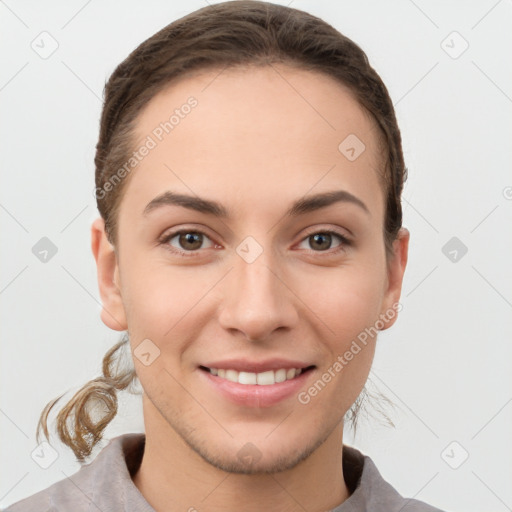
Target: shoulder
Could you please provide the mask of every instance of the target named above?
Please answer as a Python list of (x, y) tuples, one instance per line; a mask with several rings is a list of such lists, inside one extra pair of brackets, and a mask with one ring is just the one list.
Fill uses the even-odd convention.
[(138, 454), (143, 448), (144, 434), (126, 434), (112, 439), (101, 451), (92, 462), (83, 466), (74, 474), (59, 481), (47, 488), (9, 506), (4, 512), (43, 512), (68, 511), (78, 512), (94, 510), (114, 510), (124, 508), (119, 506), (121, 501), (125, 499), (126, 488), (131, 480), (127, 462), (129, 457), (138, 459)]
[(90, 464), (82, 466), (78, 472), (55, 483), (49, 487), (15, 503), (7, 508), (4, 512), (29, 512), (36, 511), (41, 512), (61, 510), (75, 510), (79, 512), (86, 510), (86, 506), (94, 499), (90, 496), (91, 483), (92, 479), (91, 468), (95, 468), (95, 461)]
[(348, 499), (331, 512), (354, 512), (358, 511), (377, 512), (384, 510), (388, 512), (443, 512), (442, 510), (418, 500), (404, 497), (382, 477), (372, 459), (355, 448), (343, 445), (343, 469), (347, 484), (352, 493)]

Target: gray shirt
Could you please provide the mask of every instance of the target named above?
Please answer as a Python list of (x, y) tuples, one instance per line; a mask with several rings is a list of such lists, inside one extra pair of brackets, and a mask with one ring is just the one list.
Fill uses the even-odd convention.
[[(113, 438), (101, 451), (94, 460), (69, 477), (60, 481), (45, 489), (8, 507), (5, 512), (88, 512), (92, 511), (109, 512), (155, 512), (131, 480), (138, 469), (142, 460), (145, 442), (145, 435), (132, 433)], [(383, 479), (372, 460), (353, 447), (343, 445), (343, 455), (342, 460), (345, 482), (351, 494), (348, 499), (330, 512), (443, 512), (438, 509), (414, 499), (405, 499), (389, 484)]]

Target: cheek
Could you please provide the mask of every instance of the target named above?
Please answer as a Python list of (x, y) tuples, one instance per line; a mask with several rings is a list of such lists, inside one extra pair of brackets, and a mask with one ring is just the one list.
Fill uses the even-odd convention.
[[(140, 261), (140, 264), (134, 259), (125, 273), (123, 285), (123, 300), (127, 313), (129, 329), (140, 331), (146, 329), (160, 339), (179, 327), (179, 323), (194, 309), (211, 286), (206, 274), (203, 279), (199, 278), (197, 269), (180, 267), (174, 268), (167, 264), (147, 258), (144, 262)], [(148, 333), (139, 333), (146, 336)]]
[[(202, 327), (198, 315), (200, 301), (210, 287), (207, 279), (199, 279), (188, 271), (178, 268), (172, 268), (159, 262), (152, 262), (148, 259), (138, 265), (136, 259), (131, 260), (129, 269), (125, 270), (122, 292), (126, 313), (131, 346), (137, 373), (144, 389), (148, 391), (154, 399), (161, 388), (175, 397), (180, 391), (179, 381), (183, 380), (182, 368), (180, 363), (181, 357), (191, 339), (195, 337)], [(150, 365), (137, 355), (150, 352)]]
[(322, 397), (317, 403), (319, 407), (326, 403), (332, 404), (338, 412), (348, 410), (362, 390), (370, 370), (375, 350), (376, 332), (373, 328), (379, 316), (385, 272), (377, 266), (348, 266), (339, 268), (337, 273), (330, 273), (327, 279), (315, 279), (316, 285), (305, 288), (302, 293), (308, 293), (308, 303), (325, 328), (321, 333), (323, 348), (326, 352), (324, 364), (319, 373), (319, 378), (323, 382), (317, 382), (315, 389), (305, 390), (310, 395), (319, 394), (324, 385), (328, 388), (327, 393), (322, 392)]
[(315, 416), (323, 417), (326, 406), (338, 418), (347, 412), (361, 392), (370, 372), (376, 346), (376, 332), (373, 328), (378, 317), (380, 301), (379, 289), (374, 282), (355, 278), (355, 274), (351, 272), (351, 278), (341, 279), (339, 286), (331, 286), (330, 292), (316, 293), (316, 297), (312, 296), (313, 311), (327, 328), (323, 330), (321, 349), (326, 353), (316, 379), (309, 388), (305, 389), (299, 397), (300, 404), (308, 404)]
[(383, 297), (384, 282), (385, 276), (383, 270), (379, 271), (377, 267), (372, 267), (346, 265), (336, 270), (330, 269), (322, 275), (318, 273), (312, 276), (297, 276), (297, 282), (302, 281), (300, 295), (311, 310), (322, 322), (326, 328), (330, 338), (336, 340), (333, 347), (341, 351), (344, 345), (374, 323), (378, 317)]

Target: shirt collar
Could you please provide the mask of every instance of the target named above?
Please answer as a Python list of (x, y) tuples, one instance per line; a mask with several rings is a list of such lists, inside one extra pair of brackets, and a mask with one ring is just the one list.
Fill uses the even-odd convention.
[[(138, 469), (143, 457), (145, 442), (145, 434), (135, 433), (122, 435), (112, 439), (91, 464), (83, 468), (90, 470), (90, 476), (93, 481), (92, 489), (95, 489), (93, 500), (101, 510), (114, 510), (119, 508), (119, 500), (121, 498), (124, 512), (155, 512), (145, 499), (131, 479)], [(348, 499), (329, 512), (390, 511), (400, 510), (411, 500), (406, 500), (389, 484), (383, 479), (371, 458), (363, 454), (358, 450), (347, 445), (343, 445), (343, 471), (346, 484), (351, 494)]]

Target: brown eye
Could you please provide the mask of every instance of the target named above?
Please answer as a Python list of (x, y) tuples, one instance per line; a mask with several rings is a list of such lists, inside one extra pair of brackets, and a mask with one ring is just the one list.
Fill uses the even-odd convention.
[[(212, 241), (204, 234), (200, 232), (190, 231), (182, 231), (170, 235), (164, 243), (167, 243), (175, 249), (187, 252), (196, 251), (200, 249), (213, 246)], [(206, 247), (203, 245), (206, 243)]]
[(332, 235), (325, 233), (318, 233), (308, 237), (309, 241), (310, 241), (310, 245), (313, 249), (317, 249), (321, 251), (329, 249), (331, 247), (332, 239)]
[(304, 238), (300, 245), (306, 244), (306, 247), (300, 247), (319, 252), (324, 252), (330, 249), (342, 249), (350, 245), (350, 241), (343, 235), (332, 231), (319, 231)]
[(201, 247), (203, 240), (202, 234), (196, 233), (183, 233), (179, 235), (179, 243), (181, 248), (191, 250), (199, 249)]

